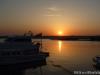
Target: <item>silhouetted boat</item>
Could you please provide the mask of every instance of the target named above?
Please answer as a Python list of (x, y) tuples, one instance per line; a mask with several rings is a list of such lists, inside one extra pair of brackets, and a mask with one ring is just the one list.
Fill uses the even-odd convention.
[(46, 59), (47, 56), (49, 56), (49, 53), (48, 52), (44, 52), (40, 51), (40, 45), (42, 45), (38, 42), (33, 43), (32, 40), (32, 38), (28, 36), (15, 36), (13, 37), (8, 37), (4, 42), (0, 43), (0, 66), (5, 65), (19, 64), (30, 63), (37, 64), (35, 63), (40, 62)]
[(100, 56), (97, 56), (93, 58), (94, 64), (95, 62), (94, 66), (96, 69), (100, 69)]

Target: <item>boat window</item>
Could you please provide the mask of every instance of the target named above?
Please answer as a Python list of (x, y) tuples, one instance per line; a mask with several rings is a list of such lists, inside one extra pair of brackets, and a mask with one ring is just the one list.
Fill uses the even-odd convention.
[(12, 52), (12, 55), (16, 55), (16, 52)]
[(20, 55), (22, 53), (18, 52), (17, 51), (17, 55)]

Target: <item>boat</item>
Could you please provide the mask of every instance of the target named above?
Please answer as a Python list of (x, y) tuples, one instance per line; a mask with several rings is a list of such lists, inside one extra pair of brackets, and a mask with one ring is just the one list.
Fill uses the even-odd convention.
[(6, 38), (4, 42), (0, 43), (0, 66), (7, 65), (12, 65), (29, 63), (38, 64), (36, 63), (43, 61), (41, 62), (46, 61), (46, 57), (50, 55), (48, 54), (50, 53), (41, 51), (41, 47), (40, 49), (41, 44), (42, 43), (38, 42), (33, 43), (32, 41), (32, 37), (28, 36), (12, 36), (14, 37), (10, 37)]
[(93, 65), (95, 68), (100, 70), (100, 56), (95, 56), (93, 59), (94, 65)]

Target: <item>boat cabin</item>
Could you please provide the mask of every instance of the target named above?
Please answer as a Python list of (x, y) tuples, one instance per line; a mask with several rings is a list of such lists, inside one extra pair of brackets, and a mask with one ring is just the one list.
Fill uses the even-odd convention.
[(40, 50), (40, 43), (38, 42), (34, 44), (33, 45), (32, 41), (31, 37), (20, 36), (22, 37), (16, 36), (18, 37), (10, 37), (6, 39), (3, 43), (0, 43), (0, 56), (4, 56), (13, 55), (27, 55), (38, 54)]

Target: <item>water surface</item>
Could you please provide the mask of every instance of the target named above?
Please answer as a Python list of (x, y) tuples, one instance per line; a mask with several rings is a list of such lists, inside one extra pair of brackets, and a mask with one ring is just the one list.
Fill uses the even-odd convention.
[[(50, 55), (47, 59), (47, 65), (42, 67), (42, 69), (43, 75), (56, 75), (54, 74), (61, 75), (69, 75), (67, 74), (71, 75), (71, 71), (72, 72), (76, 70), (87, 71), (89, 71), (87, 70), (92, 71), (96, 69), (93, 67), (93, 63), (92, 58), (96, 56), (96, 55), (100, 55), (100, 42), (84, 41), (66, 41), (50, 40), (43, 40), (43, 51), (46, 51), (50, 53)], [(25, 74), (28, 75), (26, 74), (35, 75), (40, 75), (40, 69), (38, 68), (34, 70), (30, 69), (32, 70), (27, 70)]]

